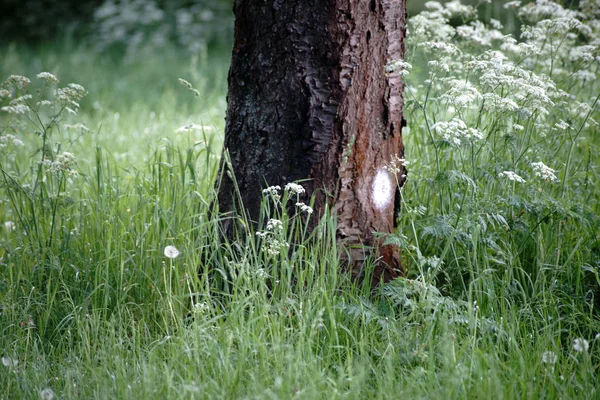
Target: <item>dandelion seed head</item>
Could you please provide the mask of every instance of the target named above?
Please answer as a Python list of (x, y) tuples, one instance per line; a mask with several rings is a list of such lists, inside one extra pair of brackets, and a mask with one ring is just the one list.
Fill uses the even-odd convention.
[(174, 246), (170, 245), (168, 246), (166, 246), (164, 250), (164, 254), (167, 258), (174, 259), (180, 254), (179, 250)]
[(557, 361), (557, 356), (554, 352), (550, 351), (544, 351), (546, 352), (542, 353), (542, 362), (546, 364), (555, 364)]
[(55, 396), (55, 395), (52, 389), (50, 388), (44, 388), (40, 393), (40, 397), (44, 400), (53, 400)]
[(589, 342), (585, 339), (581, 338), (577, 338), (573, 340), (573, 349), (577, 352), (583, 353), (588, 351), (589, 349)]
[(3, 356), (1, 359), (3, 365), (8, 368), (14, 368), (18, 366), (18, 360), (14, 359), (12, 359), (9, 357)]

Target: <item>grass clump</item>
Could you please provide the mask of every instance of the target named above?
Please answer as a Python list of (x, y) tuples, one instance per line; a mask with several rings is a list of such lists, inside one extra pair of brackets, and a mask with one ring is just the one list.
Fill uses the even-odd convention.
[[(593, 398), (598, 396), (598, 289), (600, 268), (597, 116), (598, 100), (597, 66), (599, 32), (591, 14), (568, 10), (555, 3), (531, 4), (518, 8), (524, 34), (520, 43), (497, 26), (478, 23), (474, 10), (454, 2), (444, 6), (430, 2), (428, 10), (409, 21), (408, 57), (389, 66), (405, 75), (408, 128), (405, 132), (409, 178), (402, 192), (404, 208), (398, 232), (387, 239), (401, 247), (409, 275), (372, 290), (352, 282), (340, 272), (334, 219), (326, 215), (310, 235), (305, 229), (312, 210), (299, 185), (265, 189), (262, 215), (256, 230), (243, 219), (235, 241), (225, 241), (219, 232), (222, 218), (211, 209), (221, 139), (213, 133), (222, 128), (223, 88), (211, 83), (218, 68), (198, 62), (148, 63), (129, 67), (98, 59), (84, 48), (40, 51), (38, 56), (12, 48), (1, 66), (0, 176), (2, 230), (0, 234), (0, 387), (7, 398), (395, 398), (404, 396), (434, 398)], [(157, 85), (111, 86), (119, 70), (118, 82), (158, 75)], [(75, 77), (67, 74), (75, 60), (84, 60)], [(460, 27), (448, 26), (448, 19), (464, 18)], [(86, 86), (62, 84), (56, 77)], [(29, 77), (11, 76), (19, 68)], [(196, 95), (190, 97), (177, 79)]]

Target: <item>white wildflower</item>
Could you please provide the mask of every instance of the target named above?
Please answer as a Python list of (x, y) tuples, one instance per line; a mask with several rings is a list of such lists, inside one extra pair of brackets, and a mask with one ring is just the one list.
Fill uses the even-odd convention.
[(478, 130), (474, 128), (467, 128), (465, 122), (457, 118), (453, 118), (451, 121), (445, 122), (439, 122), (433, 125), (431, 129), (438, 134), (441, 135), (443, 140), (455, 146), (460, 146), (466, 141), (474, 141), (483, 139), (483, 134)]
[(476, 15), (476, 11), (474, 7), (467, 5), (463, 5), (460, 0), (453, 0), (446, 3), (445, 8), (449, 11), (452, 16), (459, 16), (465, 18), (470, 18)]
[(9, 232), (15, 230), (16, 228), (15, 223), (11, 221), (5, 221), (4, 224), (5, 229)]
[(503, 29), (504, 26), (503, 25), (501, 22), (495, 19), (491, 18), (490, 21), (490, 25), (495, 29), (499, 30)]
[(482, 46), (491, 46), (493, 41), (503, 39), (504, 35), (500, 31), (496, 29), (489, 29), (480, 21), (473, 21), (469, 25), (465, 25), (457, 27), (456, 30), (457, 35), (465, 40), (473, 42), (478, 44)]
[(25, 94), (10, 101), (9, 105), (19, 105), (23, 104), (24, 105), (29, 105), (26, 103), (34, 97), (30, 94)]
[(521, 7), (518, 13), (519, 17), (530, 23), (535, 23), (539, 21), (543, 22), (546, 21), (553, 21), (563, 19), (572, 19), (579, 16), (577, 12), (563, 8), (559, 3), (546, 0), (537, 0), (534, 2), (530, 2)]
[(289, 248), (289, 244), (283, 240), (279, 240), (275, 238), (271, 237), (269, 237), (269, 239), (266, 244), (267, 246), (266, 250), (269, 255), (274, 256), (280, 254), (281, 249), (284, 248)]
[(67, 111), (76, 115), (76, 111), (79, 107), (79, 101), (88, 94), (83, 86), (73, 83), (69, 83), (67, 87), (56, 89), (54, 93), (56, 100), (61, 104), (67, 106)]
[(559, 130), (567, 130), (571, 127), (570, 126), (568, 123), (561, 119), (559, 122), (554, 125), (555, 128)]
[(309, 206), (302, 202), (298, 202), (297, 201), (296, 206), (300, 208), (301, 212), (305, 212), (310, 215), (311, 214), (312, 214), (314, 210)]
[(412, 65), (409, 63), (399, 59), (400, 60), (394, 60), (388, 64), (386, 66), (385, 70), (387, 73), (391, 73), (400, 70), (399, 73), (401, 76), (405, 76), (409, 74), (411, 69), (412, 69)]
[(7, 134), (5, 135), (1, 135), (0, 138), (0, 148), (7, 147), (5, 146), (11, 145), (18, 146), (22, 146), (24, 145), (22, 141), (13, 135), (11, 134)]
[(167, 258), (174, 259), (180, 254), (179, 250), (174, 246), (170, 245), (168, 246), (166, 246), (164, 250), (164, 254)]
[(23, 115), (30, 111), (30, 107), (24, 104), (19, 104), (17, 105), (9, 106), (5, 106), (1, 108), (0, 109), (1, 110), (8, 113), (18, 115)]
[(449, 55), (450, 56), (460, 54), (461, 52), (458, 47), (450, 43), (444, 42), (439, 42), (427, 41), (420, 44), (426, 51), (431, 51), (437, 54)]
[(55, 173), (68, 172), (72, 172), (71, 168), (75, 163), (75, 157), (72, 153), (68, 152), (64, 152), (56, 157), (54, 161), (48, 160), (46, 159), (41, 163), (47, 167), (48, 167), (49, 171)]
[(6, 98), (10, 97), (11, 93), (8, 90), (4, 89), (0, 89), (0, 100), (4, 98)]
[(260, 279), (264, 279), (269, 277), (269, 274), (263, 269), (265, 268), (258, 268), (255, 272), (255, 276)]
[(557, 171), (549, 167), (540, 161), (541, 162), (534, 162), (530, 164), (536, 176), (541, 178), (546, 181), (554, 182), (558, 179), (554, 173)]
[(572, 61), (576, 61), (580, 60), (586, 62), (590, 62), (594, 61), (595, 57), (598, 53), (600, 49), (599, 46), (589, 45), (583, 45), (581, 46), (577, 46), (570, 49), (569, 59)]
[(398, 155), (394, 155), (389, 163), (384, 168), (389, 172), (394, 174), (398, 174), (402, 172), (404, 167), (408, 166), (411, 163), (404, 158), (400, 158)]
[(436, 11), (437, 12), (421, 13), (410, 18), (408, 22), (408, 28), (410, 32), (407, 40), (412, 40), (418, 43), (425, 41), (448, 42), (455, 35), (455, 29), (449, 23), (447, 16), (443, 15), (448, 13)]
[(504, 177), (511, 181), (513, 181), (521, 183), (525, 183), (526, 181), (520, 176), (514, 172), (512, 171), (503, 171), (497, 176), (502, 177)]
[(59, 82), (58, 78), (52, 74), (48, 72), (42, 72), (38, 74), (37, 73), (37, 78), (42, 80), (46, 81), (47, 84), (58, 84)]
[(23, 89), (31, 82), (29, 78), (23, 76), (15, 75), (10, 75), (5, 82), (5, 84), (9, 85), (21, 90)]
[(499, 112), (514, 112), (519, 109), (519, 105), (513, 100), (509, 98), (500, 96), (495, 93), (486, 93), (482, 96), (485, 101), (485, 106), (486, 110), (491, 110)]
[(449, 86), (449, 90), (440, 96), (440, 100), (454, 105), (460, 107), (470, 104), (481, 97), (481, 95), (475, 86), (473, 86), (470, 82), (463, 79), (451, 79), (447, 81)]
[(199, 303), (195, 303), (193, 306), (193, 308), (192, 312), (196, 314), (202, 314), (207, 312), (208, 310), (209, 312), (209, 306), (207, 302), (203, 302)]
[(266, 229), (269, 231), (279, 231), (283, 230), (283, 224), (281, 220), (275, 219), (271, 218), (273, 219), (269, 219), (269, 220), (267, 223)]
[(586, 69), (583, 69), (576, 71), (573, 76), (577, 80), (582, 83), (590, 83), (595, 82), (598, 78), (598, 77), (595, 73), (590, 71)]
[(576, 338), (573, 342), (573, 349), (577, 352), (584, 353), (582, 352), (587, 352), (589, 349), (589, 343), (586, 339), (580, 338)]
[(443, 7), (441, 3), (437, 1), (426, 1), (423, 6), (425, 9), (432, 10), (440, 11), (443, 10)]
[(262, 191), (264, 195), (271, 195), (277, 198), (279, 198), (279, 192), (281, 191), (281, 187), (278, 185), (274, 185), (276, 186), (271, 186), (267, 188)]
[[(450, 65), (447, 61), (443, 60), (440, 61), (436, 60), (430, 60), (432, 61), (428, 61), (428, 66), (432, 71), (432, 72), (436, 70), (441, 71), (446, 73), (450, 71)], [(429, 84), (432, 81), (426, 81), (425, 83)]]
[(507, 35), (502, 38), (503, 43), (499, 46), (501, 50), (508, 53), (512, 53), (519, 56), (528, 56), (537, 55), (541, 53), (540, 48), (536, 45), (532, 43), (524, 42), (518, 42), (515, 38), (510, 35)]
[(293, 183), (290, 183), (286, 184), (284, 190), (290, 192), (291, 194), (295, 194), (299, 195), (305, 193), (305, 189), (300, 185), (292, 182)]

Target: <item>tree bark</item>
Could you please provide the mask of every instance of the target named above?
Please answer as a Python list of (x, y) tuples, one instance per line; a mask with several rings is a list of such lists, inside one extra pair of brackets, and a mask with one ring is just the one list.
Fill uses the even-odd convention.
[[(403, 156), (402, 133), (403, 82), (398, 72), (386, 73), (386, 65), (392, 60), (403, 59), (406, 15), (406, 0), (236, 0), (234, 4), (235, 22), (234, 44), (230, 71), (224, 152), (228, 151), (244, 206), (252, 219), (258, 219), (262, 188), (302, 180), (308, 196), (315, 195), (317, 214), (327, 203), (338, 217), (338, 238), (347, 248), (346, 255), (355, 275), (360, 275), (363, 262), (368, 256), (379, 256), (373, 282), (390, 279), (402, 272), (397, 249), (381, 244), (373, 232), (392, 233), (399, 206), (398, 186), (404, 183), (404, 171), (390, 170), (387, 166)], [(224, 174), (219, 191), (218, 199), (221, 212), (235, 210), (234, 182)]]

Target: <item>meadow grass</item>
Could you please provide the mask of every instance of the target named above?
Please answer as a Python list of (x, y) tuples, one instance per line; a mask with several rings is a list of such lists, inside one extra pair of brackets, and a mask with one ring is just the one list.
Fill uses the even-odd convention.
[[(247, 229), (228, 242), (219, 233), (222, 217), (212, 208), (224, 122), (227, 57), (219, 54), (191, 60), (173, 49), (128, 64), (68, 42), (33, 49), (15, 45), (2, 48), (1, 80), (17, 73), (33, 80), (23, 91), (23, 80), (12, 78), (1, 107), (29, 106), (25, 114), (5, 110), (1, 115), (0, 244), (0, 398), (445, 398), (598, 398), (600, 230), (597, 80), (585, 81), (584, 70), (598, 77), (598, 47), (576, 51), (583, 39), (567, 35), (582, 27), (569, 26), (532, 35), (524, 52), (493, 29), (472, 24), (471, 10), (432, 6), (410, 23), (407, 59), (394, 64), (406, 77), (406, 115), (409, 125), (404, 134), (409, 177), (402, 191), (403, 210), (397, 233), (387, 239), (399, 246), (409, 276), (372, 289), (350, 281), (340, 268), (334, 218), (327, 213), (313, 232), (306, 234), (307, 208), (284, 206), (302, 200), (293, 187), (273, 189), (264, 195), (263, 218), (256, 232), (242, 217), (239, 221)], [(542, 16), (555, 22), (576, 24), (559, 18), (582, 18), (556, 6)], [(89, 93), (80, 99), (78, 90), (53, 93), (70, 81), (82, 84)], [(532, 27), (539, 27), (534, 10), (523, 6), (521, 18)], [(464, 17), (466, 27), (457, 33), (446, 19)], [(34, 78), (42, 70), (58, 76), (61, 83), (45, 85), (51, 77)], [(182, 77), (201, 93), (198, 97), (177, 82)], [(50, 102), (37, 108), (38, 95)], [(33, 98), (15, 99), (28, 92)]]

